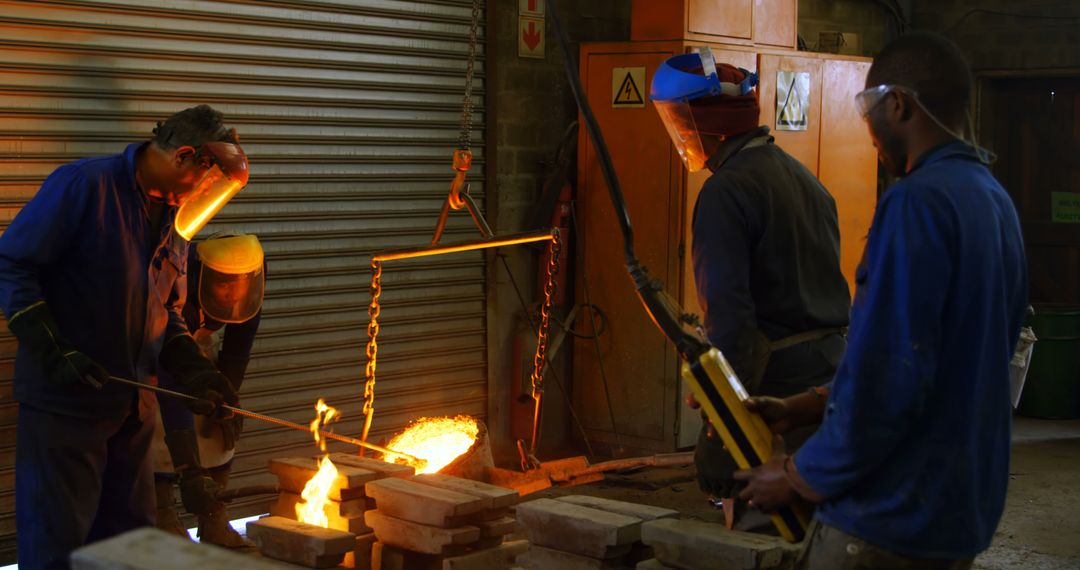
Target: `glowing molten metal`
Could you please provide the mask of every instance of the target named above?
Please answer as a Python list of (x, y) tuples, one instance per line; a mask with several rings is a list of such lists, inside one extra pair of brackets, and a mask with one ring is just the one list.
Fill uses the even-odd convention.
[(328, 518), (324, 509), (328, 502), (328, 495), (338, 474), (337, 467), (325, 456), (319, 460), (319, 469), (315, 476), (306, 484), (301, 495), (303, 502), (297, 503), (295, 507), (297, 520), (310, 524), (327, 528), (329, 523)]
[[(466, 416), (455, 417), (421, 418), (404, 431), (393, 438), (386, 447), (427, 460), (427, 465), (422, 469), (418, 469), (417, 473), (436, 473), (470, 449), (476, 440), (479, 432), (479, 426), (474, 418)], [(383, 459), (388, 462), (407, 463), (401, 456), (394, 454), (386, 454)]]

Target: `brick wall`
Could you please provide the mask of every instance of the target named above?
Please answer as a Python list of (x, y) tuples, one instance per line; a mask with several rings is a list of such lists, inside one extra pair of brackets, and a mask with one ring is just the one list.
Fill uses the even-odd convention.
[[(546, 33), (546, 57), (542, 59), (519, 58), (517, 54), (517, 28), (518, 2), (514, 0), (490, 0), (493, 41), (489, 49), (495, 68), (495, 78), (489, 89), (495, 98), (494, 120), (496, 127), (493, 151), (495, 158), (495, 218), (490, 220), (497, 234), (506, 234), (522, 231), (542, 188), (546, 160), (551, 158), (567, 126), (578, 118), (563, 66), (563, 58), (549, 21)], [(514, 338), (523, 328), (520, 304), (502, 262), (496, 258), (491, 262), (489, 328), (491, 388), (489, 392), (490, 427), (498, 455), (512, 454), (508, 413), (509, 387), (514, 380), (512, 357)], [(621, 41), (629, 39), (630, 0), (590, 0), (586, 2), (559, 0), (557, 6), (573, 46), (575, 59), (579, 41)], [(549, 376), (545, 408), (544, 441), (556, 443), (567, 439), (569, 423), (563, 396)], [(527, 248), (516, 247), (501, 249), (528, 303), (532, 301), (535, 288), (537, 255)], [(568, 368), (560, 367), (562, 380), (569, 380)], [(562, 363), (568, 354), (568, 350), (557, 359)]]
[(976, 71), (1006, 70), (1076, 70), (1080, 64), (1080, 3), (1073, 0), (1028, 0), (1021, 2), (1009, 0), (916, 0), (912, 17), (914, 28), (940, 32), (956, 41), (964, 51)]

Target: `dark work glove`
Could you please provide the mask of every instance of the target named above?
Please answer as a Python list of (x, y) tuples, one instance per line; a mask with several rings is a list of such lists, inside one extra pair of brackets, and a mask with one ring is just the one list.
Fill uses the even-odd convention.
[(186, 510), (193, 514), (208, 514), (220, 506), (220, 502), (216, 497), (222, 487), (210, 477), (208, 470), (202, 468), (198, 453), (198, 447), (194, 430), (181, 430), (165, 434), (165, 441), (174, 465), (174, 469), (179, 476), (179, 484), (182, 502)]
[(19, 341), (27, 350), (50, 382), (59, 387), (69, 387), (80, 384), (84, 384), (100, 389), (109, 379), (109, 373), (99, 364), (85, 354), (77, 350), (59, 334), (59, 328), (43, 300), (14, 315), (8, 322), (9, 328)]
[(205, 438), (214, 438), (214, 430), (220, 429), (224, 448), (226, 450), (234, 449), (243, 427), (243, 416), (233, 414), (228, 417), (221, 417), (220, 414), (214, 414), (204, 423), (200, 435)]
[(734, 459), (724, 446), (722, 439), (717, 434), (709, 438), (706, 433), (707, 427), (702, 428), (695, 451), (694, 460), (697, 471), (698, 484), (702, 491), (717, 498), (724, 498), (735, 497), (743, 485), (735, 480), (733, 476), (738, 467)]
[(164, 369), (175, 377), (178, 383), (191, 395), (200, 399), (187, 405), (195, 413), (206, 415), (214, 414), (223, 402), (234, 406), (238, 401), (238, 397), (230, 382), (201, 351), (191, 335), (184, 334), (176, 336), (166, 342), (161, 351), (159, 361)]

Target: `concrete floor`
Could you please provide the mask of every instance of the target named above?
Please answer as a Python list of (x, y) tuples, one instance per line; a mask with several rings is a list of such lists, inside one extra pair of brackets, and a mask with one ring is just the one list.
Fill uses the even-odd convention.
[[(975, 570), (1080, 570), (1080, 421), (1051, 421), (1017, 417), (1014, 423), (1011, 477), (1006, 509), (990, 549), (976, 559)], [(685, 517), (721, 523), (723, 514), (707, 504), (694, 479), (693, 468), (653, 469), (611, 477), (604, 482), (576, 487), (549, 490), (539, 495), (584, 494), (678, 509)]]

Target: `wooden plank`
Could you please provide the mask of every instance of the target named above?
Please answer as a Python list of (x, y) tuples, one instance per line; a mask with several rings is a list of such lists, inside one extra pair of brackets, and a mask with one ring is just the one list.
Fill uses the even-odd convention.
[[(296, 458), (278, 458), (270, 460), (270, 472), (278, 477), (279, 485), (283, 490), (298, 494), (302, 493), (306, 484), (318, 471), (317, 459), (312, 458), (298, 457)], [(376, 480), (379, 476), (374, 472), (369, 470), (347, 465), (335, 465), (339, 473), (328, 496), (331, 500), (346, 501), (364, 497), (364, 487), (366, 483)]]
[(422, 474), (411, 479), (416, 482), (444, 489), (462, 493), (485, 499), (484, 509), (492, 509), (508, 507), (518, 503), (521, 497), (516, 490), (462, 478), (439, 474)]
[(453, 552), (453, 547), (476, 542), (480, 537), (480, 530), (472, 525), (449, 529), (398, 519), (376, 510), (365, 513), (365, 521), (374, 531), (380, 542), (415, 552), (430, 554), (441, 554)]
[(346, 553), (356, 549), (356, 539), (353, 534), (337, 530), (324, 528), (281, 517), (269, 516), (247, 523), (247, 537), (256, 543), (263, 555), (272, 558), (315, 568), (327, 568), (339, 565), (343, 560)]
[(410, 466), (387, 462), (372, 458), (364, 457), (349, 453), (338, 452), (329, 454), (330, 459), (337, 465), (346, 465), (369, 470), (375, 472), (381, 476), (378, 478), (391, 477), (412, 477), (415, 473), (415, 469)]
[(375, 500), (378, 510), (390, 516), (409, 521), (444, 527), (458, 526), (464, 516), (480, 513), (485, 507), (484, 499), (399, 478), (386, 478), (367, 484), (366, 493)]
[[(365, 524), (363, 515), (366, 510), (367, 499), (355, 499), (346, 502), (328, 501), (322, 512), (327, 516), (328, 528), (344, 531), (357, 535), (369, 534), (372, 530)], [(301, 495), (283, 491), (279, 495), (277, 500), (270, 510), (271, 515), (289, 519), (297, 520), (296, 505), (302, 501)]]

